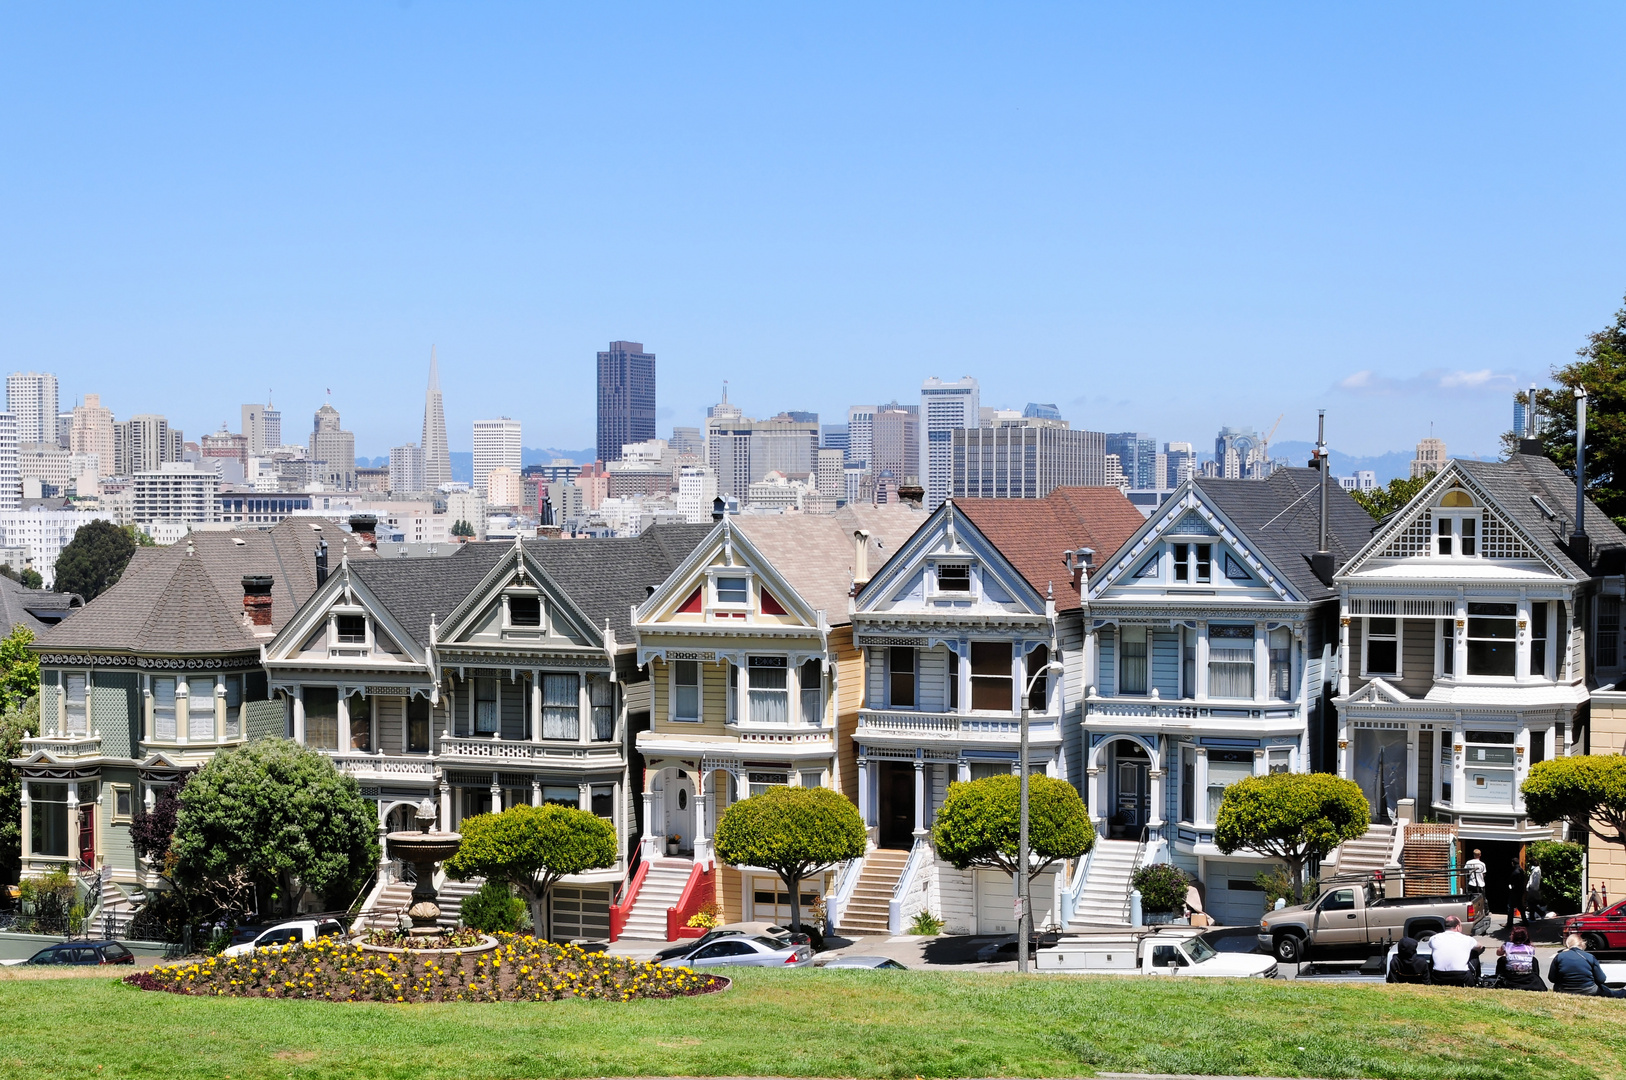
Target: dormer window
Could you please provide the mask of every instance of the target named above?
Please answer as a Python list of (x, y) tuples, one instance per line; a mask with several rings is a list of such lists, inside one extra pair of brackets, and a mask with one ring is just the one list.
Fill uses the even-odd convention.
[(946, 563), (937, 565), (937, 583), (939, 591), (950, 592), (971, 592), (971, 576), (969, 564), (957, 563)]
[(1212, 569), (1212, 545), (1207, 543), (1192, 544), (1184, 543), (1171, 544), (1173, 555), (1174, 581), (1182, 583), (1192, 582), (1207, 583), (1211, 581)]
[(748, 579), (744, 577), (728, 576), (719, 576), (715, 579), (716, 601), (719, 605), (746, 605), (748, 601)]
[(361, 615), (337, 615), (336, 620), (336, 643), (343, 644), (361, 645), (366, 643), (366, 617)]
[(1458, 556), (1471, 558), (1479, 556), (1479, 514), (1469, 493), (1455, 488), (1443, 496), (1435, 513), (1435, 554), (1444, 557)]
[(523, 627), (536, 628), (542, 626), (541, 598), (537, 596), (513, 595), (508, 598), (510, 625), (514, 627)]

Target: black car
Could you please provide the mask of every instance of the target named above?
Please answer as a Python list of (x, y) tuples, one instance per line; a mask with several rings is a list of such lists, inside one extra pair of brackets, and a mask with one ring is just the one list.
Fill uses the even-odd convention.
[(29, 965), (67, 965), (84, 966), (118, 964), (135, 964), (135, 955), (120, 943), (110, 940), (96, 941), (69, 941), (56, 944), (47, 947), (21, 963)]

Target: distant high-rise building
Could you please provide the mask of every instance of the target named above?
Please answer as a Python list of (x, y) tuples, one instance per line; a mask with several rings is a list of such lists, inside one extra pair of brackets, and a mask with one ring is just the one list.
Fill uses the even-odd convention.
[(207, 458), (216, 458), (237, 461), (239, 470), (247, 470), (247, 450), (248, 440), (246, 435), (230, 432), (223, 423), (221, 430), (204, 435), (200, 440), (200, 456)]
[(656, 355), (645, 352), (642, 343), (612, 340), (608, 350), (597, 352), (598, 417), (596, 450), (598, 459), (606, 462), (619, 459), (622, 445), (656, 438)]
[(876, 408), (871, 415), (872, 427), (870, 454), (868, 460), (870, 473), (878, 477), (884, 472), (890, 472), (895, 482), (901, 483), (905, 476), (919, 477), (920, 470), (919, 409), (914, 406), (902, 406), (894, 402)]
[(449, 451), (443, 401), (438, 379), (438, 365), (435, 352), (432, 347), (430, 372), (426, 394), (422, 434), (420, 445), (423, 459), (423, 491), (434, 491), (452, 481)]
[(153, 414), (141, 414), (114, 424), (114, 475), (130, 477), (140, 472), (155, 472), (165, 464), (179, 462), (183, 459), (184, 439), (182, 431), (170, 427), (165, 417)]
[(19, 444), (17, 436), (17, 425), (15, 416), (8, 411), (0, 413), (0, 510), (16, 510), (21, 508), (21, 481), (19, 467)]
[(132, 479), (133, 496), (132, 515), (135, 522), (146, 525), (161, 521), (188, 523), (209, 523), (218, 520), (219, 510), (217, 495), (220, 479), (215, 470), (187, 462), (170, 462), (155, 470), (137, 472)]
[(1262, 479), (1270, 473), (1265, 448), (1262, 440), (1252, 428), (1234, 428), (1227, 426), (1220, 429), (1215, 444), (1215, 461), (1219, 477), (1229, 479)]
[(116, 467), (114, 424), (112, 411), (102, 406), (98, 394), (86, 394), (83, 403), (72, 410), (69, 448), (72, 455), (97, 455), (99, 474), (112, 475)]
[(931, 513), (950, 495), (953, 477), (953, 430), (979, 427), (979, 383), (970, 376), (948, 383), (935, 376), (922, 383), (919, 420), (921, 481), (926, 493), (924, 509)]
[(1106, 452), (1119, 455), (1125, 477), (1132, 489), (1149, 490), (1160, 487), (1156, 473), (1157, 440), (1148, 434), (1133, 432), (1120, 432), (1106, 434)]
[(817, 463), (815, 481), (817, 490), (839, 502), (846, 502), (846, 485), (844, 473), (844, 453), (842, 449), (834, 448), (821, 448), (817, 453)]
[(1055, 404), (1029, 402), (1022, 413), (1024, 418), (1037, 419), (1047, 419), (1058, 420), (1062, 419), (1058, 408)]
[(1105, 478), (1106, 486), (1125, 488), (1129, 487), (1122, 465), (1121, 457), (1115, 453), (1106, 453), (1105, 458)]
[[(496, 419), (475, 421), (473, 425), (473, 488), (482, 493), (487, 493), (486, 475), (494, 469), (507, 467), (518, 475), (521, 469), (522, 441), (520, 422), (504, 417)], [(492, 499), (494, 505), (515, 505), (512, 503), (497, 503)]]
[[(749, 460), (752, 482), (760, 481), (770, 472), (777, 471), (788, 476), (810, 474), (816, 470), (819, 430), (817, 421), (796, 420), (789, 413), (782, 413), (766, 420), (751, 423)], [(740, 495), (740, 490), (726, 493)]]
[(73, 414), (70, 410), (57, 413), (56, 428), (56, 444), (64, 450), (68, 450), (70, 446), (71, 433)]
[(263, 456), (282, 446), (281, 413), (268, 403), (264, 405), (246, 404), (240, 406), (241, 420), (241, 434), (247, 439), (247, 453), (251, 456)]
[(952, 498), (1042, 498), (1059, 486), (1101, 486), (1107, 483), (1104, 433), (1071, 430), (1064, 419), (1011, 417), (998, 419), (992, 425), (952, 430)]
[(315, 412), (313, 431), (309, 445), (310, 460), (325, 462), (322, 481), (324, 486), (339, 490), (352, 490), (356, 487), (354, 441), (354, 434), (342, 429), (339, 412), (328, 402)]
[(389, 449), (389, 484), (391, 493), (399, 495), (424, 493), (426, 489), (424, 476), (424, 461), (421, 447), (413, 442)]
[(1348, 491), (1371, 492), (1378, 488), (1375, 471), (1369, 470), (1359, 470), (1354, 475), (1337, 478), (1340, 487)]
[(523, 478), (516, 468), (504, 465), (489, 470), (485, 475), (485, 489), (488, 505), (495, 507), (520, 508), (525, 504)]
[(16, 419), (19, 443), (57, 442), (58, 388), (56, 375), (48, 373), (11, 373), (7, 378), (7, 409)]
[(702, 431), (699, 427), (686, 426), (675, 426), (672, 430), (672, 436), (669, 442), (671, 449), (679, 455), (687, 455), (702, 456), (704, 452), (704, 437)]
[(1164, 459), (1163, 488), (1170, 490), (1177, 488), (1196, 473), (1196, 458), (1192, 444), (1188, 442), (1167, 442), (1165, 446)]
[(704, 466), (683, 466), (678, 479), (677, 509), (686, 521), (697, 525), (711, 522), (712, 504), (718, 493), (717, 480), (711, 468)]
[(1440, 471), (1448, 459), (1446, 445), (1442, 440), (1431, 437), (1420, 441), (1417, 445), (1415, 458), (1410, 464), (1410, 475), (1413, 479)]
[(827, 424), (821, 426), (821, 449), (833, 449), (842, 451), (844, 461), (850, 446), (850, 428), (848, 424)]
[(848, 410), (848, 436), (847, 461), (870, 461), (872, 456), (874, 418), (877, 410), (875, 406), (851, 406)]

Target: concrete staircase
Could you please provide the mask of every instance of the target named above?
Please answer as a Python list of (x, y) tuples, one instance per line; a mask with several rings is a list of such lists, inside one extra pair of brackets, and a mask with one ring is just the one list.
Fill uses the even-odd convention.
[[(390, 881), (376, 895), (373, 903), (364, 910), (358, 922), (362, 929), (396, 929), (410, 905), (413, 882)], [(441, 910), (438, 924), (449, 929), (458, 925), (462, 900), (479, 889), (484, 882), (483, 877), (461, 882), (448, 878), (440, 889), (437, 902)]]
[(1138, 841), (1117, 841), (1099, 838), (1091, 856), (1086, 878), (1074, 914), (1066, 926), (1069, 931), (1079, 926), (1125, 926), (1129, 924), (1129, 895), (1139, 845)]
[(853, 894), (841, 914), (840, 934), (845, 937), (854, 937), (890, 934), (890, 904), (899, 880), (908, 862), (910, 851), (878, 848), (868, 852)]
[(689, 860), (663, 858), (652, 861), (648, 872), (640, 888), (621, 934), (625, 938), (659, 941), (667, 941), (667, 909), (677, 904), (692, 872), (693, 862)]
[[(1393, 855), (1396, 834), (1402, 826), (1373, 824), (1363, 836), (1340, 844), (1323, 864), (1323, 879), (1331, 869), (1340, 877), (1357, 876), (1364, 877), (1395, 866)], [(1326, 866), (1327, 862), (1334, 863), (1334, 867)]]

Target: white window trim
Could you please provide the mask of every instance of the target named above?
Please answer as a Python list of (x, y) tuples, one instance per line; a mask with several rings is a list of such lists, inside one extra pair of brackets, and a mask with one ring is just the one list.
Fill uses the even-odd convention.
[[(753, 599), (758, 591), (753, 574), (745, 567), (712, 567), (707, 570), (705, 601), (704, 607), (707, 614), (714, 612), (743, 612), (749, 618), (754, 608)], [(719, 599), (717, 588), (718, 578), (724, 577), (743, 578), (746, 586), (746, 597), (744, 602), (724, 602)]]
[[(108, 793), (110, 798), (108, 820), (113, 823), (127, 823), (132, 822), (135, 808), (135, 796), (134, 785), (127, 783), (108, 783)], [(121, 791), (125, 792), (130, 800), (131, 813), (121, 815), (118, 810), (118, 796)]]
[[(1399, 616), (1386, 616), (1363, 616), (1364, 622), (1362, 627), (1361, 668), (1362, 677), (1369, 678), (1404, 679), (1404, 657), (1403, 653), (1404, 631), (1404, 620)], [(1395, 670), (1391, 672), (1375, 672), (1371, 670), (1369, 662), (1369, 647), (1372, 640), (1371, 625), (1375, 618), (1393, 618), (1395, 622), (1395, 633), (1393, 637), (1396, 648), (1395, 653), (1396, 657)], [(1387, 634), (1383, 640), (1389, 640)]]
[[(1484, 559), (1484, 510), (1480, 507), (1444, 507), (1436, 505), (1431, 511), (1432, 517), (1429, 544), (1429, 556), (1438, 559), (1463, 560)], [(1462, 520), (1470, 518), (1476, 521), (1474, 541), (1476, 550), (1473, 555), (1464, 555), (1462, 551)], [(1449, 535), (1452, 541), (1452, 554), (1444, 555), (1438, 552), (1438, 541), (1441, 535), (1438, 531), (1438, 523), (1442, 520), (1451, 520), (1452, 526)]]
[[(704, 672), (700, 661), (673, 660), (668, 662), (668, 721), (688, 725), (705, 723), (704, 685)], [(679, 663), (693, 663), (697, 674), (696, 689), (696, 717), (692, 719), (679, 717), (676, 712), (677, 691), (676, 672)]]
[[(969, 600), (974, 600), (980, 597), (981, 574), (975, 561), (968, 558), (945, 558), (930, 560), (928, 566), (929, 571), (926, 576), (926, 595), (928, 600), (963, 598)], [(938, 575), (940, 566), (963, 566), (967, 568), (968, 582), (968, 590), (946, 590), (939, 587)]]

